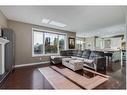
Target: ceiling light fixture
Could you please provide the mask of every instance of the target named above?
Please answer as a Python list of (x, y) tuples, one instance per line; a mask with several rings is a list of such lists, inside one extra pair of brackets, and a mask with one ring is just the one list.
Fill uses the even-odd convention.
[(48, 19), (42, 19), (42, 23), (47, 24), (48, 24), (50, 20)]
[(60, 27), (65, 27), (66, 25), (62, 23), (54, 21), (50, 21), (49, 23), (50, 25), (54, 25)]

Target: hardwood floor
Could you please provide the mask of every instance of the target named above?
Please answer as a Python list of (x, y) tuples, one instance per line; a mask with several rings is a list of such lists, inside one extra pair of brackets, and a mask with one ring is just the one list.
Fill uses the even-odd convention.
[[(4, 84), (2, 85), (1, 89), (53, 89), (51, 85), (48, 82), (38, 70), (37, 68), (46, 67), (46, 66), (50, 66), (50, 64), (43, 64), (41, 65), (32, 66), (26, 67), (16, 68), (8, 77)], [(106, 82), (97, 87), (96, 89), (126, 89), (126, 69), (125, 67), (127, 66), (121, 67), (119, 62), (117, 63), (112, 63), (108, 64), (106, 74), (112, 77)], [(60, 68), (65, 68), (61, 65), (56, 65)], [(77, 71), (77, 73), (81, 74), (83, 72), (81, 71)]]
[[(10, 74), (8, 78), (4, 84), (1, 88), (2, 89), (46, 89), (47, 86), (49, 90), (51, 88), (52, 88), (49, 83), (45, 80), (41, 73), (39, 72), (37, 68), (39, 68), (49, 66), (49, 64), (44, 64), (40, 65), (34, 66), (25, 67), (17, 68)], [(47, 85), (46, 87), (43, 85)]]
[(113, 62), (115, 63), (110, 63), (107, 65), (107, 69), (106, 74), (110, 76), (111, 76), (109, 80), (110, 81), (105, 82), (101, 87), (101, 85), (97, 87), (97, 89), (101, 89), (105, 88), (110, 89), (126, 89), (126, 64), (125, 62), (123, 66), (122, 67), (120, 62)]

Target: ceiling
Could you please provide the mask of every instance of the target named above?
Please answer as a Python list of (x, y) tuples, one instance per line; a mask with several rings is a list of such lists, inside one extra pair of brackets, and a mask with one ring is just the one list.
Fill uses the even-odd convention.
[[(126, 7), (124, 6), (0, 6), (0, 9), (8, 19), (33, 24), (49, 27), (54, 28), (65, 30), (72, 31), (77, 33), (77, 36), (83, 37), (86, 36), (103, 36), (108, 35), (108, 33), (113, 34), (118, 33), (124, 32), (124, 28), (126, 12)], [(63, 27), (59, 27), (47, 24), (45, 24), (41, 23), (41, 22), (43, 18), (44, 18), (60, 22), (65, 24), (68, 26)], [(107, 30), (108, 32), (107, 34), (106, 32)]]

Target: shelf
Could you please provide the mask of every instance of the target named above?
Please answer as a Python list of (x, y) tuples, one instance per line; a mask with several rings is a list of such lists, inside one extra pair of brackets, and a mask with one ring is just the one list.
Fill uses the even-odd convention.
[(0, 38), (0, 44), (5, 44), (9, 42), (9, 40), (2, 38)]

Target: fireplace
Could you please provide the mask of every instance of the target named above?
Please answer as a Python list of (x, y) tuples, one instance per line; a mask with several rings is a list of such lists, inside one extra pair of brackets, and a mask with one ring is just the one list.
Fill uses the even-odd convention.
[(0, 39), (0, 75), (2, 75), (5, 71), (5, 44), (10, 42), (9, 41), (9, 40), (1, 38)]

